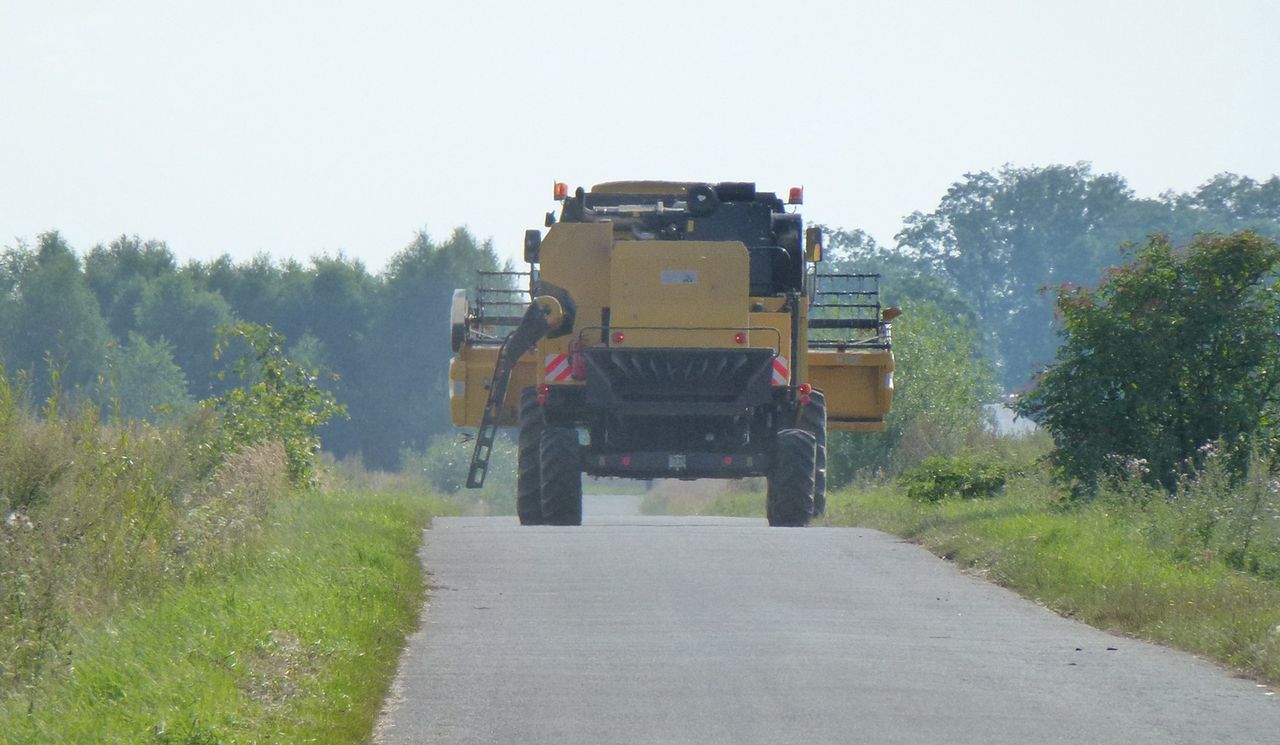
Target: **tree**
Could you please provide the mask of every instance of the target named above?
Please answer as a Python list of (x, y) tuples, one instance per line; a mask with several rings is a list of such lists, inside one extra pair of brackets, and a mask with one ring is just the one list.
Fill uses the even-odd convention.
[(860, 229), (848, 230), (823, 227), (824, 237), (824, 262), (818, 270), (822, 273), (872, 273), (880, 275), (879, 284), (881, 304), (885, 307), (927, 303), (962, 321), (967, 327), (978, 328), (980, 320), (971, 304), (958, 293), (954, 286), (947, 278), (934, 270), (928, 261), (881, 245), (871, 236)]
[(314, 458), (320, 447), (318, 430), (328, 419), (345, 411), (329, 392), (319, 388), (315, 376), (285, 355), (283, 336), (268, 327), (242, 322), (221, 327), (215, 354), (220, 357), (232, 349), (242, 350), (232, 369), (240, 384), (205, 403), (219, 415), (217, 433), (208, 450), (213, 464), (240, 449), (266, 442), (278, 441), (284, 446), (288, 476), (295, 486), (311, 486), (315, 477)]
[(1054, 457), (1063, 474), (1088, 491), (1104, 477), (1144, 469), (1150, 482), (1172, 490), (1181, 469), (1199, 467), (1206, 445), (1221, 441), (1241, 469), (1253, 447), (1273, 449), (1277, 435), (1277, 388), (1280, 384), (1279, 293), (1275, 284), (1280, 245), (1253, 232), (1244, 232), (1225, 237), (1201, 236), (1180, 252), (1166, 237), (1157, 237), (1138, 250), (1133, 262), (1112, 271), (1096, 289), (1065, 285), (1056, 292), (1063, 342), (1054, 364), (1017, 405), (1017, 411), (1049, 429), (1055, 440)]
[(176, 261), (172, 253), (162, 241), (142, 241), (137, 237), (121, 236), (107, 246), (97, 245), (84, 257), (84, 270), (85, 280), (96, 296), (102, 313), (112, 334), (119, 339), (126, 339), (135, 326), (137, 319), (136, 312), (148, 285), (163, 276), (171, 276), (177, 272)]
[(41, 401), (51, 393), (51, 380), (56, 369), (61, 387), (73, 388), (91, 386), (104, 368), (108, 332), (95, 297), (85, 282), (78, 258), (57, 232), (40, 235), (36, 252), (20, 247), (7, 252), (4, 284), (8, 285), (0, 317), (5, 367), (11, 371), (27, 370), (31, 372), (32, 394)]
[(111, 388), (107, 393), (112, 400), (104, 402), (108, 409), (117, 404), (119, 414), (126, 419), (155, 420), (169, 416), (186, 414), (194, 407), (195, 402), (189, 394), (185, 375), (174, 361), (170, 344), (163, 340), (151, 342), (137, 333), (130, 333), (128, 344), (114, 350), (112, 355)]
[(148, 285), (137, 308), (136, 331), (153, 341), (164, 340), (171, 344), (174, 359), (186, 374), (190, 393), (197, 399), (205, 398), (216, 389), (216, 369), (213, 352), (218, 337), (217, 329), (233, 321), (231, 309), (225, 299), (217, 293), (199, 289), (189, 275), (178, 274), (161, 277)]
[(1109, 224), (1134, 199), (1123, 178), (1114, 174), (1094, 175), (1087, 163), (1036, 168), (1006, 167), (995, 173), (966, 174), (964, 180), (953, 184), (933, 213), (912, 213), (896, 238), (898, 252), (926, 263), (947, 279), (977, 312), (999, 353), (1003, 382), (1008, 389), (1020, 387), (1034, 369), (1051, 358), (1053, 331), (1052, 302), (1040, 295), (1040, 287), (1068, 282), (1093, 282), (1103, 267), (1112, 262), (1122, 238), (1112, 239)]
[(984, 425), (984, 404), (996, 394), (990, 365), (980, 353), (978, 334), (961, 319), (927, 302), (906, 301), (903, 316), (894, 324), (895, 394), (885, 432), (870, 434), (832, 433), (829, 455), (830, 476), (833, 486), (848, 482), (861, 470), (901, 471), (932, 455), (952, 453)]
[(324, 383), (339, 399), (347, 403), (357, 414), (350, 418), (341, 417), (331, 420), (322, 432), (326, 448), (340, 458), (348, 453), (358, 451), (363, 423), (361, 414), (376, 393), (367, 389), (369, 338), (373, 316), (381, 287), (360, 262), (340, 255), (334, 257), (324, 256), (313, 259), (309, 276), (310, 282), (305, 313), (308, 331), (324, 349), (323, 366), (337, 375)]
[(381, 467), (395, 467), (402, 449), (424, 450), (433, 435), (449, 430), (447, 375), (450, 353), (446, 340), (448, 332), (446, 310), (454, 288), (475, 286), (477, 269), (494, 270), (499, 266), (491, 244), (480, 244), (464, 229), (457, 229), (446, 243), (434, 244), (424, 232), (392, 259), (384, 276), (379, 301), (372, 321), (367, 351), (368, 371), (361, 388), (368, 397), (359, 399), (366, 422), (362, 435), (361, 449), (366, 462)]

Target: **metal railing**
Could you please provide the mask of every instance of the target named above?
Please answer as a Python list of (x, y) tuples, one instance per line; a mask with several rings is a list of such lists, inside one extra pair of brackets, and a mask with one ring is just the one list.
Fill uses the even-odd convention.
[(880, 274), (852, 273), (815, 273), (810, 276), (809, 348), (888, 348), (889, 340), (881, 319), (882, 309), (879, 290)]
[(531, 271), (478, 271), (478, 286), (476, 290), (475, 324), (482, 333), (492, 336), (501, 336), (519, 325), (531, 300), (530, 289)]

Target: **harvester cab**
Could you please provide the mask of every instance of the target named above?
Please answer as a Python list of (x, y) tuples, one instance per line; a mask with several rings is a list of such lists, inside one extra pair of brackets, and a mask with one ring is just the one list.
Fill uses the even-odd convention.
[(479, 428), (467, 486), (482, 485), (498, 427), (518, 426), (517, 507), (522, 524), (580, 524), (582, 511), (581, 474), (643, 478), (767, 478), (766, 512), (771, 525), (802, 526), (825, 510), (827, 432), (882, 430), (893, 394), (889, 313), (880, 307), (876, 275), (819, 272), (822, 234), (786, 207), (802, 202), (802, 191), (792, 188), (786, 201), (749, 183), (638, 182), (610, 182), (574, 192), (557, 183), (560, 217), (548, 213), (546, 235), (530, 230), (524, 239), (528, 272), (482, 272), (472, 305), (465, 290), (455, 291), (451, 312), (450, 407), (454, 425)]

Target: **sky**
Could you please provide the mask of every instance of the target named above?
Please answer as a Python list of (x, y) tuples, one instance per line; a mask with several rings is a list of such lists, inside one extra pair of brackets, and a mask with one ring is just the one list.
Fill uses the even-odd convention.
[(0, 0), (0, 246), (14, 246), (56, 229), (80, 252), (124, 234), (165, 241), (181, 261), (229, 254), (240, 261), (264, 252), (280, 260), (343, 252), (377, 272), (422, 229), (437, 240), (463, 225), (506, 257), (518, 257), (524, 228), (541, 227), (555, 180), (576, 186), (626, 178), (756, 182), (766, 191), (804, 185), (807, 220), (867, 232), (888, 244), (907, 213), (933, 210), (948, 187), (971, 171), (1089, 161), (1097, 172), (1119, 172), (1140, 196), (1189, 190), (1224, 170), (1263, 179), (1280, 172), (1280, 4), (1264, 0), (868, 2), (684, 2), (600, 3), (378, 1), (249, 2)]

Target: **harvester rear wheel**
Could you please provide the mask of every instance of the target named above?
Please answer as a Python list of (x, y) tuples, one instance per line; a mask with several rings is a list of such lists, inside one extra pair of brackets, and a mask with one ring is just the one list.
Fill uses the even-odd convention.
[(579, 444), (577, 430), (569, 428), (547, 426), (542, 436), (540, 456), (542, 516), (546, 525), (580, 525), (582, 521), (582, 486)]
[(814, 390), (809, 393), (809, 403), (801, 405), (797, 426), (814, 435), (816, 440), (816, 457), (813, 516), (819, 517), (825, 514), (826, 506), (827, 432), (827, 417), (825, 399), (823, 392)]
[(786, 429), (778, 432), (777, 437), (775, 462), (767, 485), (766, 508), (769, 525), (783, 527), (801, 527), (807, 525), (813, 515), (814, 503), (813, 499), (816, 461), (816, 439), (813, 434), (801, 429)]
[(522, 525), (535, 525), (544, 524), (541, 497), (541, 443), (545, 427), (541, 407), (537, 402), (536, 391), (533, 387), (526, 387), (521, 392), (520, 405), (517, 462), (517, 487), (516, 504), (519, 520)]

